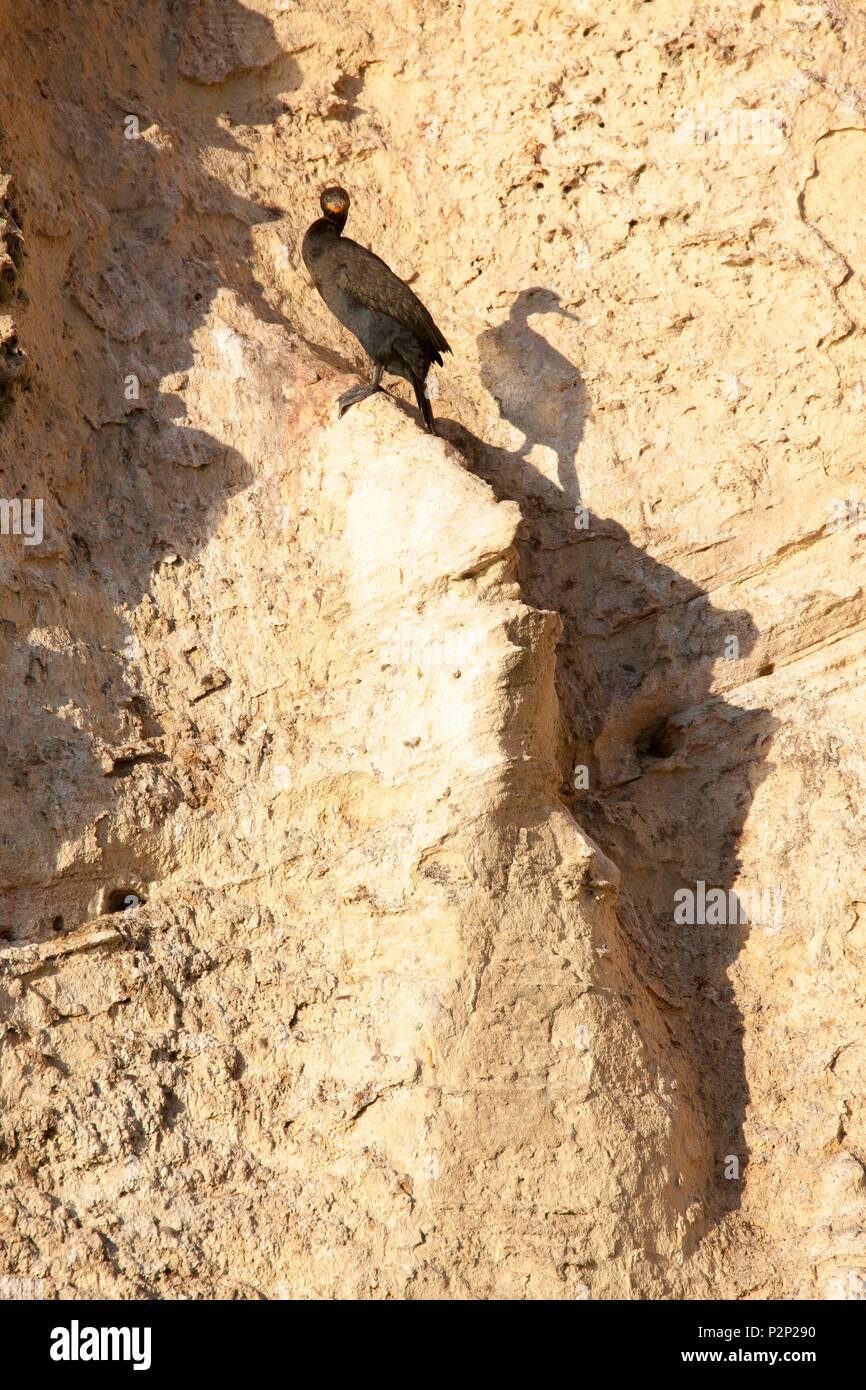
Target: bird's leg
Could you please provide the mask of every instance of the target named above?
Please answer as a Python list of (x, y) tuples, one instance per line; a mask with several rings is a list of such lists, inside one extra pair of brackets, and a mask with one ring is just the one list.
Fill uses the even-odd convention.
[(417, 377), (413, 373), (412, 381), (417, 403), (423, 419), (425, 430), (433, 435), (437, 433), (432, 413), (431, 405), (426, 393), (425, 379)]
[(369, 384), (363, 383), (346, 391), (338, 398), (339, 418), (353, 405), (367, 398), (381, 389), (381, 379), (385, 368), (380, 364), (375, 364), (372, 380)]

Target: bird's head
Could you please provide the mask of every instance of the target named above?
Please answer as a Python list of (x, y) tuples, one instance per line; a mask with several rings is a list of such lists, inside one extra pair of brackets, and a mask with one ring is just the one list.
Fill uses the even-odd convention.
[(320, 205), (326, 218), (332, 221), (345, 221), (348, 212), (350, 200), (346, 190), (338, 186), (329, 186), (321, 193)]

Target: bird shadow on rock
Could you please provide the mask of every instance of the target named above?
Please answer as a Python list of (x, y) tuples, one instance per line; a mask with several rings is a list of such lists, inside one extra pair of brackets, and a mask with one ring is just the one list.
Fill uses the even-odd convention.
[[(571, 478), (590, 404), (576, 368), (551, 347), (549, 359), (557, 379), (570, 382), (562, 416), (528, 407), (526, 390), (545, 398), (545, 354), (539, 334), (533, 332), (531, 381), (511, 381), (527, 369), (513, 330), (541, 300), (534, 289), (519, 296), (506, 324), (481, 335), (482, 379), (504, 415), (532, 441), (547, 443), (558, 453), (558, 486), (525, 460), (526, 444), (514, 452), (491, 445), (454, 421), (439, 418), (438, 429), (497, 497), (519, 503), (518, 578), (528, 603), (560, 614), (564, 628), (557, 652), (556, 682), (561, 718), (562, 799), (582, 826), (621, 869), (621, 887), (617, 910), (623, 939), (637, 975), (646, 983), (677, 1059), (685, 1061), (705, 1128), (703, 1213), (686, 1236), (688, 1254), (727, 1211), (737, 1208), (748, 1159), (743, 1129), (748, 1093), (742, 1043), (742, 1020), (728, 973), (751, 931), (777, 932), (775, 902), (765, 921), (769, 884), (749, 884), (744, 898), (738, 847), (753, 796), (767, 772), (765, 762), (777, 722), (766, 708), (738, 706), (727, 694), (756, 675), (745, 663), (759, 633), (749, 612), (717, 608), (702, 587), (634, 544), (624, 526), (573, 503), (580, 485)], [(703, 908), (712, 889), (726, 902), (724, 910)]]
[(584, 383), (576, 367), (528, 321), (551, 313), (579, 323), (579, 317), (563, 305), (557, 292), (541, 287), (533, 287), (519, 292), (511, 305), (506, 321), (481, 333), (477, 340), (480, 380), (499, 408), (500, 416), (522, 432), (523, 439), (512, 454), (515, 459), (525, 459), (536, 445), (544, 445), (556, 453), (558, 479), (563, 498), (574, 507), (580, 500), (576, 456), (589, 412), (589, 402)]

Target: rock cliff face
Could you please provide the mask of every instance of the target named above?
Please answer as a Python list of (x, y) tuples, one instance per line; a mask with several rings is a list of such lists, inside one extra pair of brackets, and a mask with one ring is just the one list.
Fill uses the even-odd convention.
[[(865, 367), (866, 18), (855, 3), (603, 3), (294, 4), (241, 0), (29, 0), (0, 7), (0, 603), (5, 709), (0, 892), (0, 1292), (65, 1297), (660, 1298), (861, 1296), (866, 1284), (864, 721)], [(418, 288), (455, 350), (430, 387), (442, 437), (424, 436), (402, 383), (335, 420), (334, 401), (359, 364), (358, 351), (310, 289), (297, 251), (323, 183), (337, 177), (353, 194), (349, 231)]]

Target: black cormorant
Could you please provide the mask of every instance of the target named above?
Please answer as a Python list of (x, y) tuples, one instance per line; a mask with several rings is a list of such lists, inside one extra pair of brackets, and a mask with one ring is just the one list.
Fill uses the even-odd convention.
[(424, 387), (431, 363), (443, 364), (441, 353), (452, 350), (417, 296), (377, 255), (342, 234), (351, 200), (342, 187), (328, 187), (321, 195), (320, 204), (324, 214), (307, 229), (302, 245), (303, 260), (322, 299), (340, 322), (354, 334), (374, 363), (372, 381), (343, 392), (338, 401), (340, 414), (380, 389), (384, 371), (411, 381), (426, 430), (435, 433), (432, 411)]

